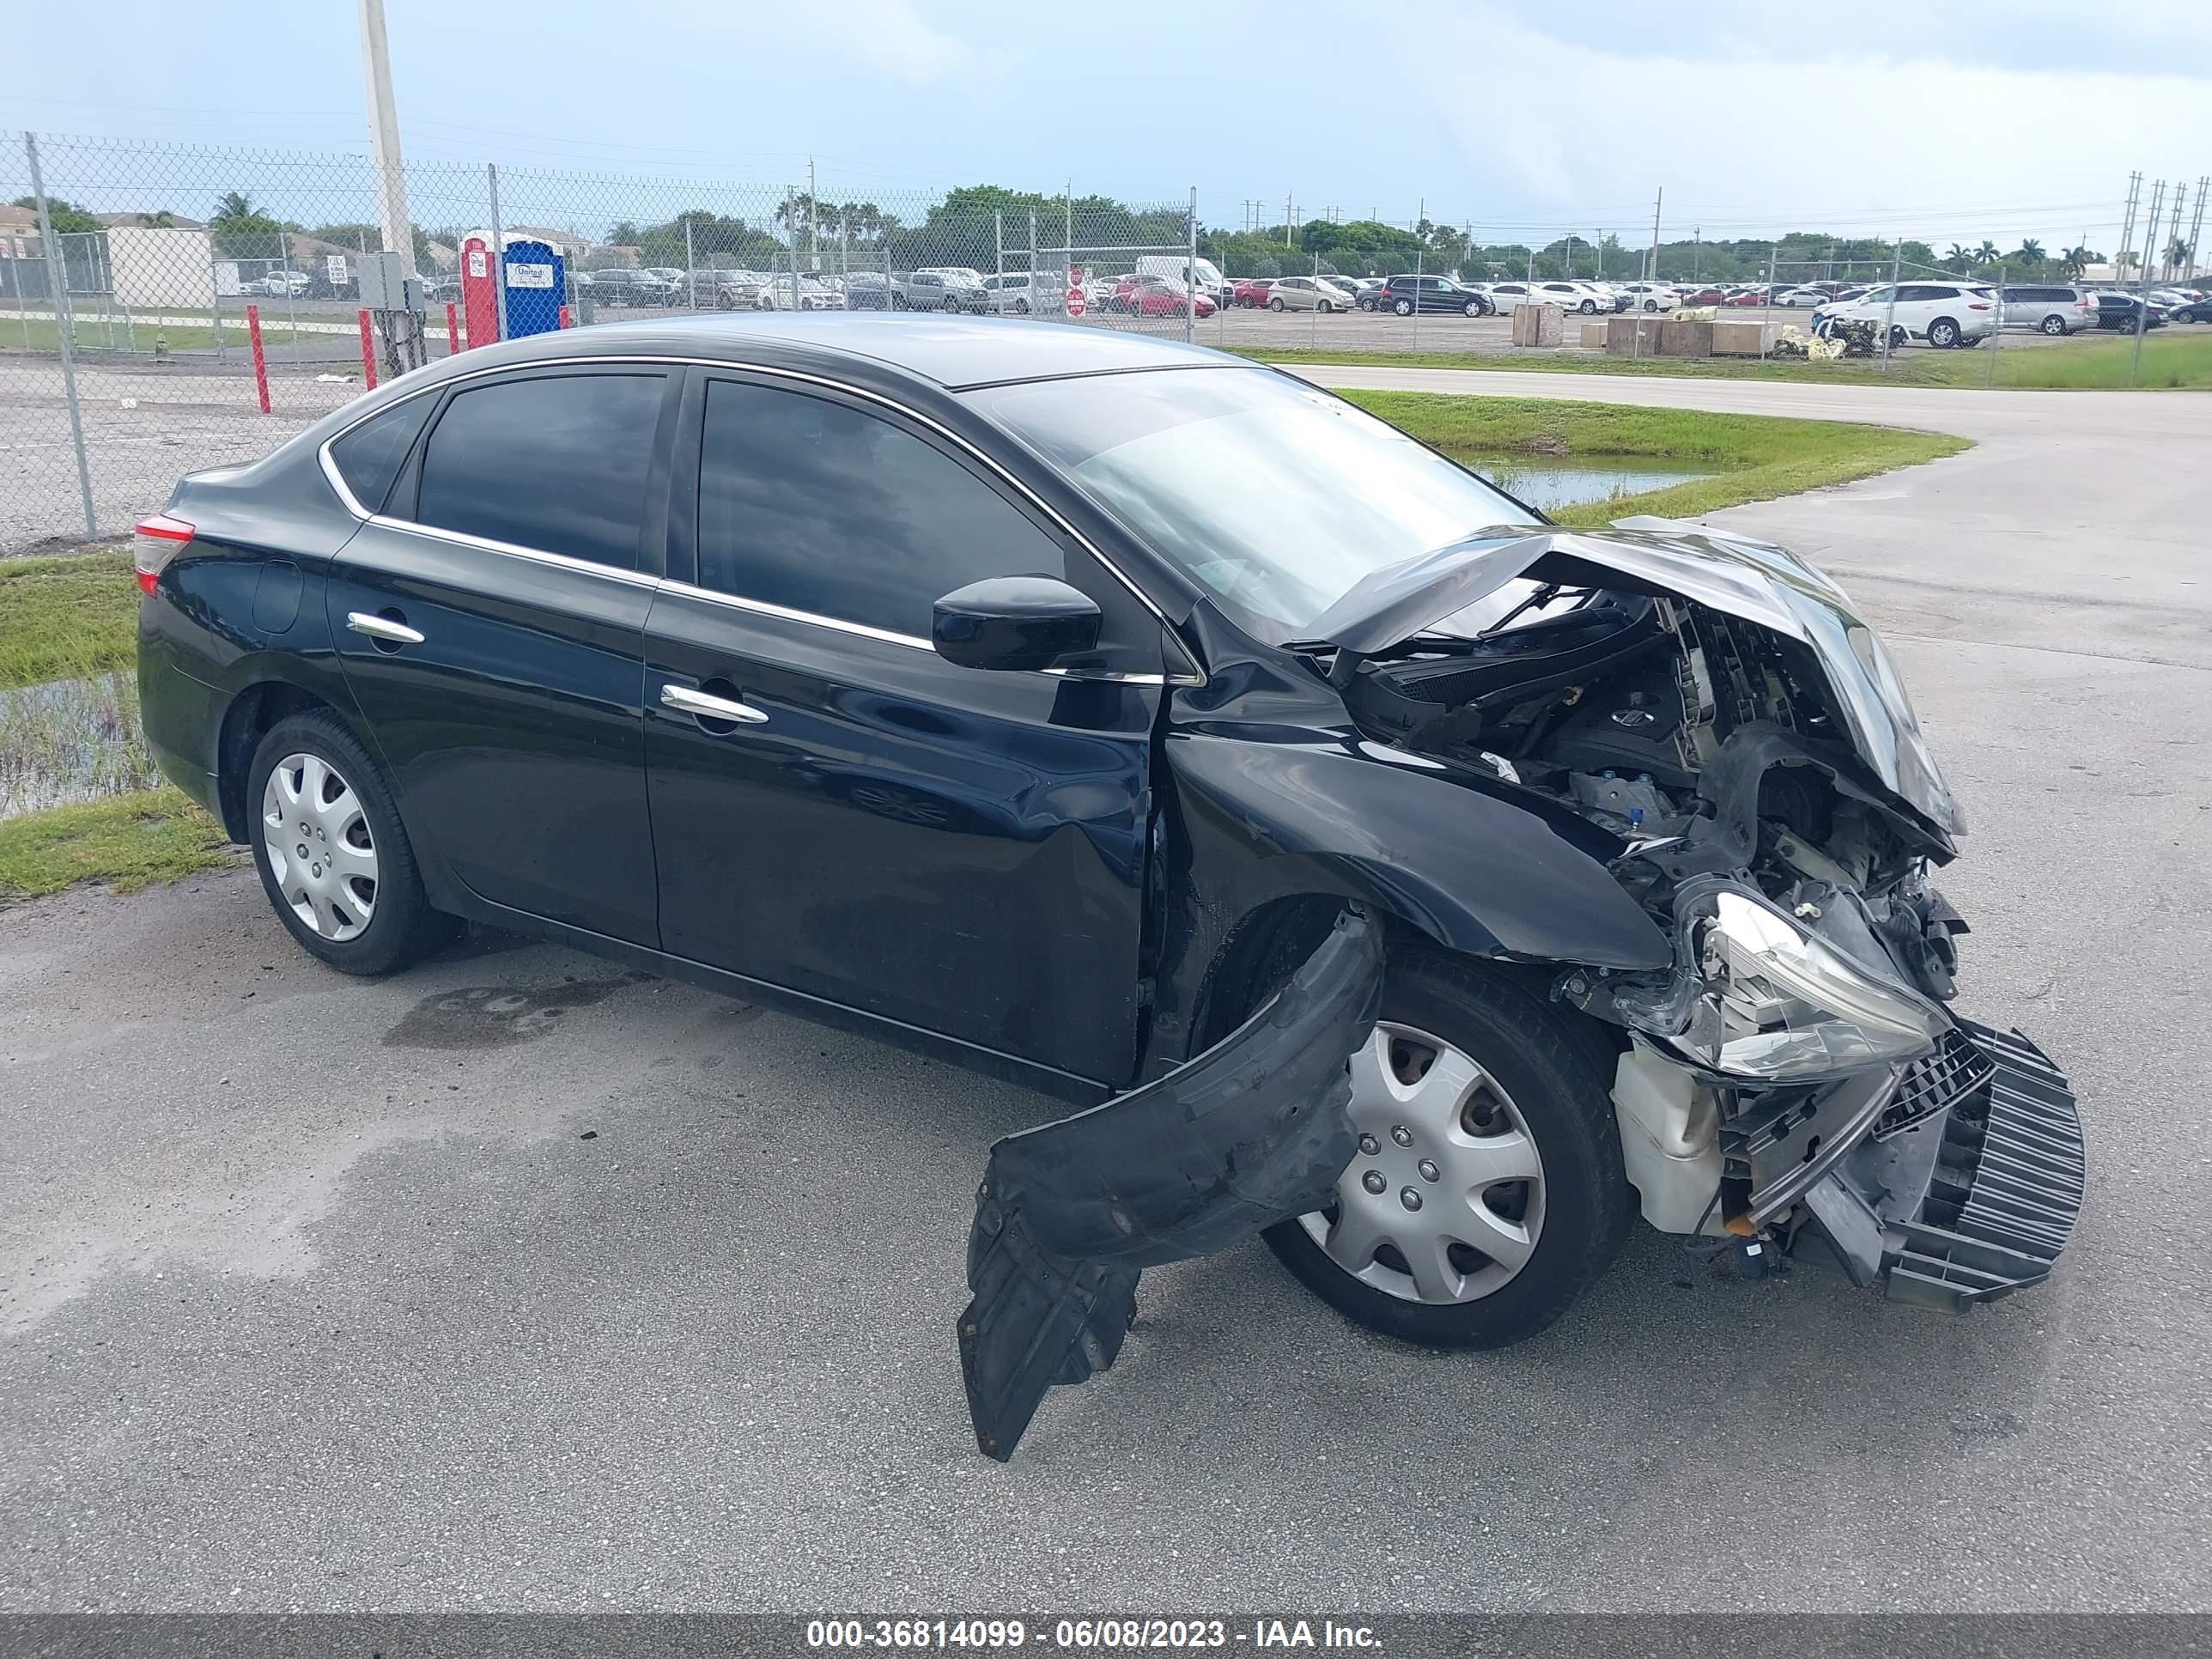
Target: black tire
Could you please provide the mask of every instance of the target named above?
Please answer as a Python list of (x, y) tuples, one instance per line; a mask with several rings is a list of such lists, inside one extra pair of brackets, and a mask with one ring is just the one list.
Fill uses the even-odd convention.
[(1413, 302), (1410, 299), (1400, 298), (1393, 301), (1392, 309), (1397, 316), (1405, 317), (1412, 315), (1414, 309)]
[(1601, 1039), (1537, 992), (1486, 964), (1417, 946), (1394, 954), (1388, 964), (1380, 1018), (1427, 1031), (1477, 1057), (1510, 1096), (1536, 1146), (1543, 1165), (1545, 1217), (1533, 1253), (1519, 1273), (1486, 1296), (1454, 1304), (1415, 1303), (1363, 1283), (1334, 1263), (1296, 1217), (1262, 1235), (1280, 1261), (1308, 1289), (1357, 1324), (1401, 1340), (1433, 1348), (1486, 1349), (1522, 1341), (1550, 1327), (1607, 1269), (1625, 1240), (1634, 1206), (1624, 1170)]
[(1955, 348), (1960, 343), (1961, 336), (1959, 325), (1954, 320), (1947, 317), (1939, 317), (1929, 324), (1926, 331), (1926, 337), (1931, 347), (1941, 349)]
[(1657, 301), (1647, 299), (1644, 303), (1643, 309), (1647, 313), (1656, 313), (1660, 308)]
[(1469, 318), (1475, 318), (1482, 314), (1482, 307), (1479, 301), (1470, 300), (1462, 307), (1463, 313)]
[(1589, 315), (1595, 314), (1596, 308), (1596, 303), (1594, 298), (1585, 298), (1578, 308), (1583, 314)]
[(1330, 301), (1325, 299), (1317, 301), (1317, 309), (1321, 313), (1327, 314), (1331, 313), (1334, 308)]
[(2039, 326), (2044, 334), (2054, 337), (2063, 336), (2067, 331), (2064, 319), (2055, 313), (2044, 319)]
[[(318, 710), (287, 717), (271, 728), (257, 746), (248, 773), (246, 802), (252, 830), (252, 849), (262, 885), (279, 919), (303, 950), (341, 972), (375, 977), (403, 969), (437, 951), (455, 935), (459, 922), (431, 908), (408, 836), (381, 774), (367, 751), (334, 714)], [(359, 801), (377, 860), (370, 920), (354, 938), (342, 941), (325, 937), (304, 923), (282, 894), (265, 847), (262, 801), (270, 775), (285, 758), (299, 753), (320, 758), (350, 787)]]
[(1285, 301), (1279, 296), (1271, 296), (1268, 301), (1268, 307), (1272, 312), (1281, 313), (1285, 309)]

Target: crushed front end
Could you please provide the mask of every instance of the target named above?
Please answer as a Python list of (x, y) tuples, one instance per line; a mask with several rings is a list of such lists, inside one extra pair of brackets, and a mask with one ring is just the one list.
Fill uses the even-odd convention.
[(1953, 1013), (1962, 919), (1929, 880), (1954, 855), (1965, 823), (1883, 645), (1830, 579), (1779, 549), (1693, 526), (1643, 521), (1599, 532), (1486, 532), (1333, 617), (1331, 676), (1367, 736), (1491, 775), (1498, 787), (1539, 793), (1617, 836), (1613, 875), (1675, 943), (1672, 969), (1637, 974), (1565, 966), (1553, 992), (1624, 1033), (1615, 1095), (1627, 1164), (1647, 1218), (1663, 1230), (1771, 1242), (1816, 1224), (1856, 1280), (1906, 1301), (1960, 1310), (2042, 1280), (2069, 1238), (2083, 1197), (2081, 1125), (2064, 1076), (2031, 1041)]

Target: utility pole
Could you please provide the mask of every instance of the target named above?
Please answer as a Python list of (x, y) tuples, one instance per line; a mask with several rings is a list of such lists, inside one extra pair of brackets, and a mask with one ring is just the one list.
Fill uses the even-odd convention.
[(361, 0), (360, 15), (363, 62), (368, 100), (373, 157), (377, 173), (380, 222), (386, 249), (399, 253), (405, 273), (416, 273), (411, 225), (387, 45), (383, 0)]
[(2164, 200), (2165, 180), (2156, 181), (2150, 199), (2142, 262), (2138, 273), (2138, 310), (2135, 317), (2134, 344), (2129, 379), (2130, 390), (2136, 385), (2148, 312), (2150, 262), (2157, 244), (2158, 228)]
[(2116, 280), (2124, 282), (2126, 278), (2125, 266), (2132, 253), (2133, 243), (2132, 239), (2142, 174), (2138, 171), (2130, 173), (2121, 232), (2114, 258)]
[(1294, 222), (1294, 201), (1291, 196), (1286, 195), (1285, 210), (1285, 245), (1286, 248), (1292, 246), (1292, 226)]
[(1658, 264), (1660, 241), (1661, 210), (1663, 204), (1663, 185), (1655, 197), (1655, 203), (1650, 271), (1645, 280), (1656, 283), (1659, 278)]
[(2209, 188), (2212, 188), (2212, 177), (2201, 176), (2198, 182), (2195, 205), (2188, 245), (2186, 270), (2181, 280), (2185, 282), (2194, 280), (2197, 270), (2197, 256), (2199, 246)]
[(1692, 279), (1693, 283), (1697, 280), (1699, 268), (1699, 258), (1701, 252), (1701, 226), (1693, 228), (1693, 240)]
[(814, 270), (819, 269), (815, 160), (809, 155), (807, 202), (809, 239), (809, 267)]
[(2168, 235), (2160, 248), (2161, 269), (2168, 281), (2179, 280), (2179, 261), (2169, 258), (2173, 248), (2181, 242), (2180, 232), (2185, 187), (2181, 181), (2176, 180), (2172, 200), (2172, 211)]

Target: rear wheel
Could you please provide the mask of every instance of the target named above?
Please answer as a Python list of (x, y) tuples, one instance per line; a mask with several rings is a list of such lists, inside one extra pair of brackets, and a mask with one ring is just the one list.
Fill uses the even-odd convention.
[(247, 799), (258, 806), (253, 849), (265, 892), (282, 921), (303, 949), (340, 971), (368, 976), (393, 972), (431, 954), (453, 935), (455, 921), (431, 908), (410, 842), (388, 790), (368, 754), (334, 716), (313, 712), (281, 720), (258, 744), (249, 771)]
[(2063, 335), (2066, 331), (2066, 322), (2060, 315), (2053, 314), (2045, 318), (2040, 325), (2040, 331), (2047, 336), (2057, 337)]
[(1285, 310), (1285, 301), (1279, 296), (1272, 296), (1268, 301), (1268, 308), (1272, 311), (1279, 313)]
[(1413, 313), (1414, 307), (1412, 300), (1401, 297), (1393, 303), (1392, 309), (1396, 315), (1402, 317), (1409, 316)]
[(1930, 323), (1927, 331), (1927, 337), (1930, 345), (1937, 349), (1950, 349), (1957, 346), (1961, 337), (1958, 323), (1948, 318), (1938, 318)]
[(1438, 952), (1417, 949), (1395, 956), (1388, 966), (1381, 1017), (1370, 1042), (1352, 1057), (1352, 1115), (1359, 1148), (1328, 1206), (1273, 1226), (1264, 1236), (1280, 1261), (1307, 1287), (1355, 1322), (1404, 1340), (1435, 1347), (1489, 1348), (1519, 1341), (1549, 1327), (1608, 1266), (1624, 1239), (1632, 1207), (1607, 1085), (1595, 1047), (1564, 1012), (1492, 969)]

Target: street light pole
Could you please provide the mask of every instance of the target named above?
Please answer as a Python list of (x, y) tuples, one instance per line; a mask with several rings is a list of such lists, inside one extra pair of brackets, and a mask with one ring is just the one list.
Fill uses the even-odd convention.
[(386, 249), (399, 253), (406, 273), (416, 274), (411, 226), (386, 38), (383, 0), (361, 0), (360, 13), (363, 63), (368, 100), (373, 157), (377, 173), (380, 222)]

